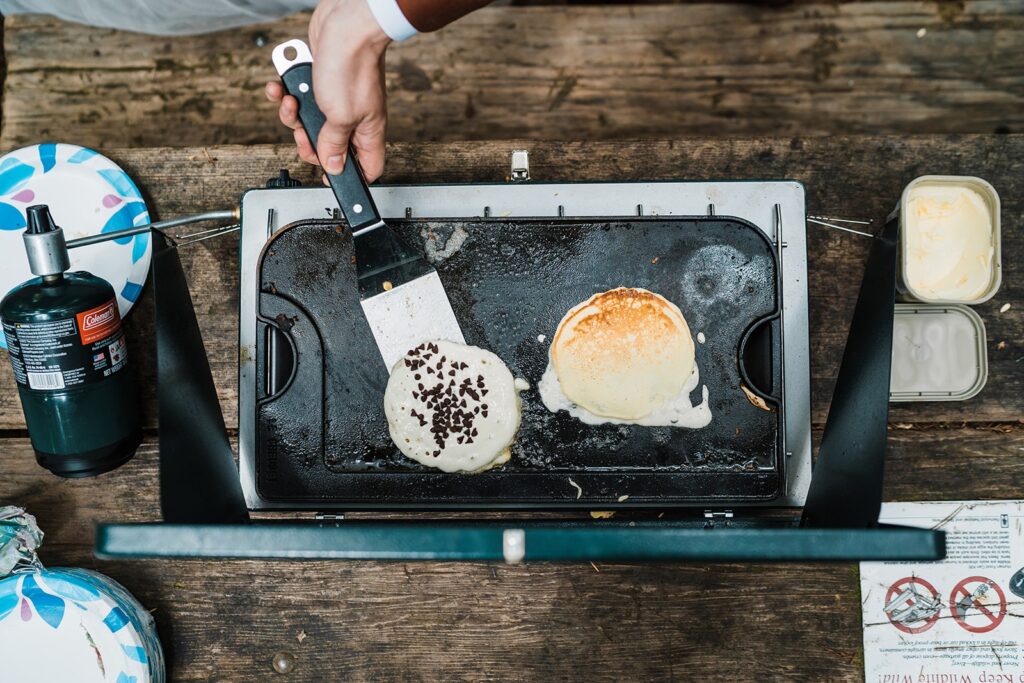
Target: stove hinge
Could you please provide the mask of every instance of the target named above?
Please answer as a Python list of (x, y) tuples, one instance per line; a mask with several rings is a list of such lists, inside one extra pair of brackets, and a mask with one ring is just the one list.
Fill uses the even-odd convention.
[(717, 510), (705, 509), (703, 514), (705, 519), (705, 528), (714, 528), (717, 526), (730, 527), (734, 514), (732, 510)]

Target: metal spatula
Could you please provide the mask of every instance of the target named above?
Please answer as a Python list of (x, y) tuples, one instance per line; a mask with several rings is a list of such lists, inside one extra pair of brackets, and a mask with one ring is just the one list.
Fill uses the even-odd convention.
[[(443, 339), (464, 343), (464, 337), (438, 274), (421, 254), (409, 248), (383, 221), (371, 196), (354, 152), (350, 149), (343, 171), (328, 178), (342, 212), (353, 232), (361, 304), (388, 372), (409, 350), (428, 339)], [(287, 92), (298, 100), (300, 120), (314, 148), (325, 118), (314, 98), (312, 74), (312, 56), (305, 42), (296, 39), (277, 45), (271, 57)]]

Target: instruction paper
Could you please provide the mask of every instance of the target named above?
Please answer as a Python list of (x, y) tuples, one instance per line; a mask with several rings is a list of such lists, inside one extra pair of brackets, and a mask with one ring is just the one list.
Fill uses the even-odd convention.
[(943, 562), (861, 562), (861, 594), (864, 626), (865, 680), (869, 683), (1024, 683), (1024, 501), (976, 501), (968, 502), (884, 503), (879, 519), (884, 523), (945, 530), (947, 557)]

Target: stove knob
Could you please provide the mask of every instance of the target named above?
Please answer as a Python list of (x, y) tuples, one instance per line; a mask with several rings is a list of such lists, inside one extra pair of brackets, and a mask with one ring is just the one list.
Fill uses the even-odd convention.
[(301, 182), (290, 177), (289, 171), (286, 169), (281, 169), (277, 177), (267, 180), (265, 187), (271, 189), (297, 187), (301, 185)]

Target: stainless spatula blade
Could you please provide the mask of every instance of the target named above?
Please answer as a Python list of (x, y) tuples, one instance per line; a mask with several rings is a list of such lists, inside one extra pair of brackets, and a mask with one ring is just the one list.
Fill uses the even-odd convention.
[(428, 274), (361, 301), (362, 308), (388, 371), (411, 349), (425, 341), (439, 339), (466, 343), (440, 278), (435, 270), (431, 270)]
[(464, 343), (464, 338), (438, 273), (421, 252), (413, 248), (396, 232), (385, 226), (357, 233), (354, 238), (355, 260), (362, 308), (388, 371), (411, 349), (425, 341), (441, 339)]

